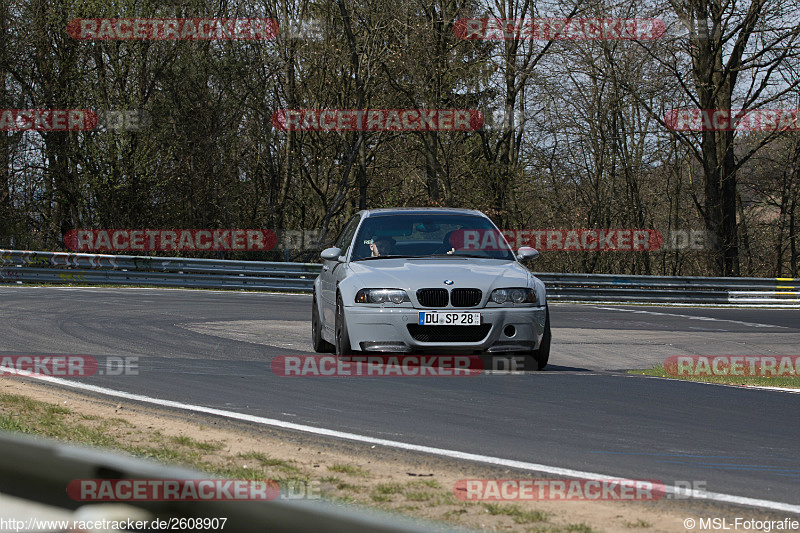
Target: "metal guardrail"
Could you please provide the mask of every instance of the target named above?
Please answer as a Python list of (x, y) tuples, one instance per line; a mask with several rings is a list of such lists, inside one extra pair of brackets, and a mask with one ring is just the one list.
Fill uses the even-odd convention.
[(800, 279), (784, 278), (726, 278), (625, 275), (536, 273), (547, 286), (548, 298), (554, 300), (576, 300), (589, 301), (675, 303), (696, 304), (755, 304), (775, 306), (800, 307)]
[[(315, 500), (225, 501), (196, 500), (192, 501), (147, 501), (131, 498), (121, 502), (82, 502), (71, 499), (66, 492), (70, 482), (83, 479), (104, 480), (194, 480), (211, 478), (210, 474), (123, 455), (109, 451), (74, 446), (58, 442), (0, 431), (0, 494), (3, 498), (5, 521), (14, 516), (20, 526), (16, 530), (28, 530), (29, 524), (40, 522), (39, 531), (47, 521), (124, 521), (128, 520), (225, 519), (224, 530), (248, 533), (315, 533), (320, 531), (343, 532), (394, 533), (458, 532), (465, 530), (362, 508)], [(180, 531), (199, 531), (203, 529), (188, 525)], [(53, 522), (47, 530), (56, 531)], [(166, 525), (156, 529), (169, 529)]]
[[(305, 263), (239, 261), (170, 257), (151, 257), (96, 254), (0, 250), (0, 283), (106, 284), (111, 285), (139, 285), (217, 289), (238, 289), (310, 292), (322, 265)], [(548, 299), (555, 301), (587, 301), (700, 304), (739, 304), (792, 307), (800, 308), (800, 279), (784, 278), (736, 278), (672, 277), (596, 274), (535, 273), (547, 285)]]

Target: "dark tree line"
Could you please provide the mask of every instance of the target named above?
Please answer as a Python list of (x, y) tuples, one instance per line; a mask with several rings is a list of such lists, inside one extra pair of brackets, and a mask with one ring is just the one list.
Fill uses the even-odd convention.
[[(262, 2), (182, 0), (158, 2), (147, 0), (0, 0), (0, 109), (88, 109), (97, 111), (102, 123), (91, 131), (0, 131), (0, 248), (64, 250), (63, 234), (75, 228), (273, 228), (321, 230), (330, 239), (357, 209), (394, 206), (450, 206), (483, 209), (502, 228), (653, 228), (664, 234), (664, 247), (652, 252), (547, 252), (535, 265), (542, 270), (700, 275), (799, 276), (800, 139), (798, 132), (673, 131), (664, 120), (672, 109), (797, 109), (800, 105), (798, 0), (633, 0), (627, 3), (511, 0), (270, 0)], [(281, 26), (277, 39), (264, 41), (76, 40), (68, 34), (66, 25), (75, 18), (194, 18), (274, 17)], [(406, 109), (480, 109), (487, 117), (482, 130), (465, 132), (281, 131), (271, 124), (272, 113), (281, 109)], [(659, 18), (668, 30), (657, 40), (462, 40), (453, 29), (459, 18)], [(704, 249), (673, 245), (691, 232), (706, 234)], [(243, 258), (283, 260), (284, 251), (241, 253)], [(317, 249), (291, 251), (293, 260), (314, 260)]]

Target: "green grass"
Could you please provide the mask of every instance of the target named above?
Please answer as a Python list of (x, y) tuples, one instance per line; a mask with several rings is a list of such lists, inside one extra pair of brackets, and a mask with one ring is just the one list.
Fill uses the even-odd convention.
[(379, 493), (385, 495), (398, 494), (402, 493), (403, 489), (399, 483), (382, 483), (377, 485), (375, 490)]
[(216, 468), (215, 473), (226, 479), (257, 480), (271, 479), (262, 468), (255, 468), (229, 464), (225, 466)]
[(194, 457), (188, 452), (169, 445), (150, 446), (146, 445), (138, 445), (136, 446), (123, 446), (123, 449), (138, 456), (155, 460), (166, 463), (172, 463), (195, 464)]
[(170, 437), (174, 443), (202, 452), (209, 453), (219, 451), (223, 447), (222, 443), (210, 441), (199, 441), (184, 435)]
[(562, 530), (566, 533), (598, 533), (597, 531), (584, 523), (580, 524), (570, 524), (563, 527)]
[(280, 459), (270, 457), (264, 453), (251, 451), (251, 452), (237, 454), (237, 457), (245, 460), (256, 461), (263, 467), (275, 467), (289, 471), (298, 471), (298, 468), (287, 461)]
[(462, 509), (449, 510), (445, 512), (441, 515), (443, 520), (456, 522), (460, 520), (461, 516), (470, 512), (464, 508), (460, 508)]
[(511, 517), (515, 523), (521, 524), (541, 522), (547, 521), (549, 517), (549, 513), (538, 511), (528, 511), (523, 509), (517, 505), (503, 505), (495, 503), (484, 503), (482, 507), (491, 515), (499, 515)]
[(26, 428), (19, 420), (19, 419), (11, 415), (2, 415), (0, 418), (0, 429), (9, 431), (18, 432), (25, 432)]
[[(221, 443), (199, 441), (186, 436), (167, 437), (157, 431), (150, 433), (150, 444), (131, 444), (126, 435), (122, 435), (120, 429), (134, 427), (122, 418), (99, 419), (95, 417), (73, 416), (77, 421), (68, 419), (72, 413), (69, 408), (36, 400), (20, 395), (0, 394), (0, 407), (10, 407), (14, 413), (0, 415), (0, 429), (47, 437), (74, 443), (119, 450), (139, 457), (151, 459), (164, 463), (177, 464), (235, 479), (264, 479), (269, 477), (259, 463), (253, 469), (233, 464), (218, 466), (203, 460), (205, 454), (223, 448)], [(288, 468), (294, 468), (284, 462), (280, 463)], [(92, 422), (91, 426), (80, 421)]]
[[(223, 449), (222, 443), (200, 441), (184, 435), (168, 436), (153, 431), (148, 444), (130, 444), (118, 429), (131, 426), (124, 419), (116, 418), (98, 420), (72, 416), (70, 409), (15, 395), (0, 395), (0, 406), (12, 406), (14, 414), (0, 415), (0, 428), (57, 438), (62, 440), (116, 449), (165, 463), (178, 464), (219, 475), (223, 478), (253, 480), (273, 479), (283, 487), (289, 483), (307, 483), (308, 479), (290, 462), (270, 457), (264, 453), (253, 451), (238, 454), (224, 465), (213, 465), (204, 459), (205, 453)], [(365, 487), (344, 481), (334, 475), (327, 475), (322, 480), (333, 484), (337, 490), (348, 493), (335, 498), (339, 501), (356, 503), (365, 497), (378, 505), (391, 503), (398, 494), (407, 502), (398, 511), (415, 512), (420, 508), (416, 504), (423, 504), (424, 507), (459, 504), (451, 494), (440, 495), (442, 488), (439, 482), (433, 479), (415, 480), (408, 483), (381, 483), (365, 495)], [(491, 513), (509, 516), (519, 525), (546, 520), (546, 515), (536, 511), (525, 511), (515, 506), (488, 505)], [(369, 472), (361, 467), (344, 463), (335, 463), (328, 468), (331, 472), (357, 478), (369, 478)], [(278, 469), (292, 475), (283, 478), (268, 474), (267, 469)], [(83, 422), (91, 422), (91, 427)]]
[(47, 404), (43, 402), (39, 402), (30, 398), (21, 395), (5, 394), (0, 394), (0, 404), (4, 404), (15, 405), (23, 409), (31, 411), (37, 411), (46, 407), (51, 408), (55, 407), (51, 404)]
[(363, 488), (360, 486), (345, 482), (340, 482), (335, 486), (339, 490), (345, 490), (353, 492), (361, 492)]
[(656, 365), (652, 368), (644, 370), (629, 370), (628, 374), (634, 374), (709, 383), (716, 383), (734, 385), (782, 387), (791, 388), (800, 388), (800, 377), (794, 376), (782, 376), (776, 377), (762, 376), (704, 376), (682, 375), (669, 375), (663, 365)]
[(0, 416), (0, 429), (70, 441), (93, 446), (112, 447), (118, 447), (120, 443), (106, 433), (113, 420), (104, 421), (97, 427), (92, 427), (80, 424), (65, 422), (65, 416), (71, 414), (71, 410), (65, 407), (35, 400), (24, 396), (9, 394), (0, 394), (0, 405), (14, 407), (14, 414)]
[(346, 474), (353, 476), (360, 477), (369, 477), (369, 472), (361, 468), (356, 466), (340, 463), (336, 463), (328, 468), (329, 470), (334, 472)]
[(435, 496), (433, 493), (424, 491), (407, 491), (404, 495), (407, 500), (411, 501), (420, 502), (424, 502), (432, 500)]
[(429, 479), (425, 480), (421, 480), (415, 481), (409, 483), (410, 486), (421, 487), (434, 488), (436, 489), (441, 488), (441, 484), (437, 480), (433, 479)]

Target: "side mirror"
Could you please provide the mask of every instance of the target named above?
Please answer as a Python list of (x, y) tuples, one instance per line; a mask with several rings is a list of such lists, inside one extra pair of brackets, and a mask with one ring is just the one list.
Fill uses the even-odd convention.
[(531, 260), (538, 258), (540, 254), (539, 251), (531, 247), (520, 247), (517, 253), (517, 259), (520, 260), (530, 259)]
[(332, 247), (326, 249), (321, 252), (320, 256), (323, 260), (330, 261), (339, 261), (342, 253), (341, 249), (337, 247)]

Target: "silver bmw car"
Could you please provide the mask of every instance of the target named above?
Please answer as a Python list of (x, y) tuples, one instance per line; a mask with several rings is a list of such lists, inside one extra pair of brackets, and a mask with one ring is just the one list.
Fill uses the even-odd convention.
[(491, 220), (480, 211), (443, 208), (398, 208), (360, 211), (348, 222), (332, 247), (322, 251), (323, 267), (313, 286), (312, 331), (314, 349), (318, 352), (335, 352), (340, 358), (362, 353), (455, 353), (464, 355), (513, 354), (527, 356), (526, 368), (544, 369), (549, 357), (551, 334), (545, 287), (519, 260), (537, 258), (538, 250), (524, 247), (514, 253)]

